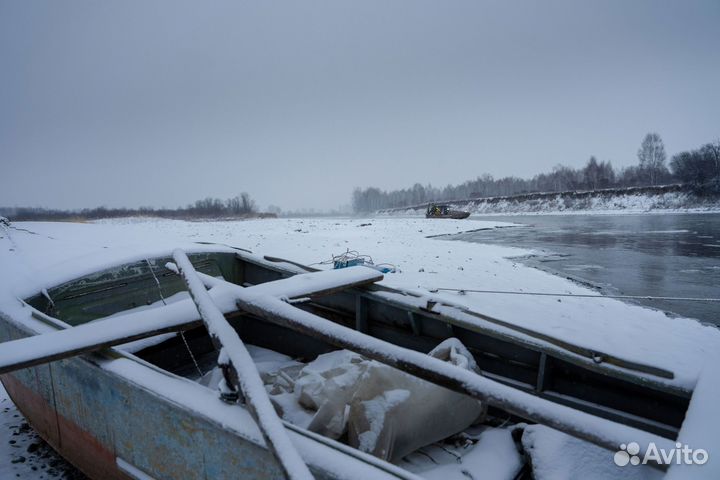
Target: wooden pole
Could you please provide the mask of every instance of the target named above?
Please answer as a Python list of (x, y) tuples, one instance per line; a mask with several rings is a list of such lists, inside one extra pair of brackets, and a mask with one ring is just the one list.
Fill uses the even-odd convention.
[(291, 480), (305, 480), (314, 478), (292, 443), (266, 392), (264, 384), (247, 349), (237, 333), (227, 321), (222, 313), (212, 300), (184, 251), (178, 249), (173, 252), (173, 257), (186, 284), (189, 292), (211, 337), (221, 348), (218, 362), (221, 367), (228, 367), (234, 370), (248, 409), (258, 425), (269, 449), (277, 459), (286, 477)]

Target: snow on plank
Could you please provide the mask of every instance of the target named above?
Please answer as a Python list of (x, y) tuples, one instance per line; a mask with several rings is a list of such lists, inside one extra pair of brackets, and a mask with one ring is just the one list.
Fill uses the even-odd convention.
[[(290, 277), (255, 285), (245, 288), (222, 279), (200, 272), (196, 272), (198, 276), (207, 287), (225, 286), (236, 291), (242, 291), (251, 292), (255, 295), (270, 295), (292, 299), (300, 297), (316, 297), (330, 294), (346, 289), (368, 285), (379, 281), (384, 278), (383, 274), (373, 269), (360, 266), (320, 271), (295, 275)], [(169, 262), (165, 267), (177, 273), (177, 266)]]
[(74, 327), (6, 342), (0, 344), (0, 375), (15, 370), (53, 361), (159, 334), (176, 331), (182, 328), (190, 328), (201, 324), (193, 305), (188, 299), (174, 304), (125, 315), (119, 315), (103, 320), (99, 320)]
[(287, 479), (313, 479), (312, 475), (292, 443), (268, 396), (263, 382), (250, 354), (234, 328), (228, 323), (223, 314), (214, 303), (187, 256), (183, 251), (178, 249), (173, 252), (173, 257), (210, 335), (221, 347), (219, 363), (223, 363), (223, 357), (227, 357), (228, 364), (236, 372), (239, 385), (246, 401), (246, 405), (259, 427), (267, 445), (278, 461)]
[[(115, 316), (59, 331), (29, 337), (0, 344), (0, 374), (49, 362), (164, 333), (190, 328), (202, 324), (192, 300), (187, 299), (163, 307)], [(304, 274), (277, 281), (246, 288), (202, 274), (203, 281), (214, 284), (210, 294), (214, 302), (225, 315), (237, 310), (235, 299), (239, 291), (253, 292), (257, 290), (262, 293), (292, 298), (306, 296), (316, 296), (375, 282), (383, 278), (382, 274), (372, 269), (360, 267)]]

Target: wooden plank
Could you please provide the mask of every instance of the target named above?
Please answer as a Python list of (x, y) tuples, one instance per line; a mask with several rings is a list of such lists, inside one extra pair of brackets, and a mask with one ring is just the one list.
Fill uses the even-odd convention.
[[(202, 325), (202, 321), (181, 316), (172, 321), (139, 312), (143, 315), (138, 314), (119, 316), (53, 332), (28, 337), (0, 344), (0, 375), (16, 370), (54, 361), (157, 335), (191, 328)], [(158, 307), (164, 309), (170, 307)]]
[[(234, 373), (239, 385), (232, 385), (233, 389), (239, 386), (246, 401), (246, 406), (256, 422), (269, 449), (278, 461), (287, 479), (295, 480), (312, 479), (312, 474), (292, 443), (266, 392), (264, 384), (250, 354), (239, 336), (214, 303), (185, 253), (180, 249), (173, 251), (173, 256), (193, 300), (213, 341), (222, 353), (217, 363), (224, 370), (230, 368)], [(226, 356), (226, 361), (222, 360)]]
[[(0, 344), (0, 374), (78, 355), (156, 335), (191, 328), (202, 324), (191, 300), (183, 300), (169, 305), (107, 318), (59, 331), (41, 334)], [(348, 288), (369, 284), (384, 278), (379, 272), (362, 267), (343, 269), (304, 274), (285, 279), (254, 286), (247, 289), (218, 278), (198, 273), (202, 280), (213, 286), (224, 287), (210, 293), (215, 302), (226, 306), (222, 313), (227, 314), (236, 311), (234, 300), (236, 293), (244, 291), (260, 294), (269, 294), (291, 298), (329, 294)]]
[(296, 275), (288, 278), (260, 284), (245, 289), (229, 282), (225, 282), (226, 285), (238, 291), (248, 291), (255, 295), (261, 294), (286, 297), (291, 299), (302, 297), (318, 297), (353, 288), (366, 286), (384, 279), (384, 275), (376, 270), (365, 267), (357, 266), (348, 268), (328, 270)]
[[(306, 297), (320, 297), (349, 289), (367, 286), (383, 279), (384, 275), (376, 270), (365, 267), (351, 267), (347, 268), (319, 271), (310, 273), (294, 275), (290, 277), (246, 287), (241, 286), (200, 272), (196, 272), (198, 276), (208, 288), (222, 286), (235, 291), (242, 291), (246, 289), (256, 294), (282, 296), (291, 299)], [(177, 268), (173, 263), (165, 266), (177, 273)]]

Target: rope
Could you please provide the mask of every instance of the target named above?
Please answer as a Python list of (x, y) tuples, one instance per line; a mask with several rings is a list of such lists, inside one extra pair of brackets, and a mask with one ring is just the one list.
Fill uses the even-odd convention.
[(346, 262), (350, 260), (357, 259), (363, 259), (367, 263), (374, 265), (371, 255), (360, 254), (357, 250), (351, 250), (347, 249), (346, 252), (342, 253), (338, 255), (331, 255), (331, 259), (309, 264), (308, 266), (333, 264), (336, 262)]
[(48, 300), (48, 303), (45, 309), (45, 313), (47, 314), (52, 311), (54, 310), (55, 306), (54, 302), (49, 293), (47, 289), (43, 288), (40, 293)]
[[(179, 333), (185, 346), (200, 377), (204, 375), (192, 351), (191, 350), (182, 330), (180, 330)], [(145, 260), (156, 283), (158, 290), (159, 295), (161, 300), (164, 305), (167, 305), (166, 301), (162, 293), (161, 286), (159, 280), (155, 274), (154, 270), (151, 264), (147, 258)]]
[(604, 299), (602, 298), (621, 299), (646, 300), (671, 301), (715, 302), (720, 302), (720, 298), (679, 297), (655, 296), (629, 295), (602, 295), (578, 294), (535, 292), (505, 291), (489, 290), (459, 289), (453, 288), (436, 288), (428, 290), (431, 292), (446, 291), (455, 291), (462, 294), (467, 292), (476, 293), (496, 294), (519, 295), (544, 296), (559, 297), (593, 298)]
[(331, 255), (331, 259), (309, 264), (306, 266), (337, 264), (335, 263), (346, 264), (352, 260), (361, 259), (365, 265), (376, 267), (386, 267), (393, 271), (399, 271), (397, 265), (388, 262), (375, 264), (371, 256), (366, 254), (361, 254), (357, 251), (348, 249), (346, 251), (338, 255)]

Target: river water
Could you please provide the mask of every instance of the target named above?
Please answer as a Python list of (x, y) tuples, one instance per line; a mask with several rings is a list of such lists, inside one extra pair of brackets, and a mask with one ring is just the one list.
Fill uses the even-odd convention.
[[(596, 215), (498, 216), (473, 218), (512, 222), (522, 226), (464, 233), (452, 237), (458, 240), (530, 248), (540, 254), (526, 258), (528, 264), (596, 286), (604, 294), (675, 297), (720, 298), (720, 214), (650, 214), (646, 215)], [(642, 299), (636, 302), (672, 313), (701, 320), (708, 323), (720, 324), (720, 302), (663, 301)]]

